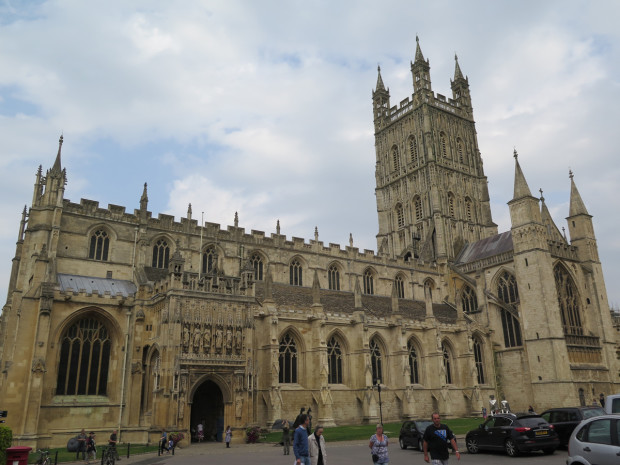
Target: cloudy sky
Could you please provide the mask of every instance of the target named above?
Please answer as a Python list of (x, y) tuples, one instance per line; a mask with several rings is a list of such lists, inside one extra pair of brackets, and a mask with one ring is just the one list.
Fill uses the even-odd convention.
[(144, 181), (149, 185), (149, 211), (182, 217), (191, 202), (195, 217), (229, 226), (238, 210), (241, 227), (273, 233), (278, 218), (285, 235), (311, 239), (316, 225), (322, 241), (346, 245), (351, 232), (357, 247), (376, 250), (377, 219), (374, 192), (374, 148), (371, 99), (379, 63), (394, 105), (412, 94), (410, 63), (414, 56), (416, 33), (430, 66), (434, 91), (449, 96), (455, 53), (470, 83), (479, 142), (489, 182), (494, 220), (502, 231), (510, 228), (507, 203), (513, 194), (514, 146), (533, 194), (540, 188), (560, 229), (568, 216), (569, 167), (594, 222), (611, 304), (620, 305), (620, 253), (618, 180), (620, 176), (620, 72), (619, 1), (600, 1), (372, 1), (166, 1), (0, 0), (0, 165), (5, 179), (0, 185), (0, 300), (4, 302), (22, 208), (31, 203), (34, 178), (39, 163), (49, 169), (54, 161), (59, 135), (64, 132), (63, 164), (69, 174), (65, 197), (79, 203), (80, 197), (125, 206), (129, 212), (138, 207)]

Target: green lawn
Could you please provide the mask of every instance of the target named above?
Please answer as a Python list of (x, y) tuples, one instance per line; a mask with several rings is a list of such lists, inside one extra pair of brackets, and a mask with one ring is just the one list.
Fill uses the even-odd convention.
[[(324, 428), (324, 434), (327, 441), (335, 441), (356, 440), (369, 439), (376, 429), (376, 425), (356, 425), (329, 427)], [(464, 434), (473, 429), (477, 428), (479, 424), (483, 422), (483, 418), (456, 418), (458, 419), (441, 420), (452, 429), (455, 434)], [(384, 424), (384, 430), (387, 436), (397, 440), (402, 422), (394, 422)], [(266, 438), (266, 442), (279, 442), (281, 439), (281, 432), (277, 431), (268, 434)]]
[[(49, 449), (52, 465), (55, 460), (56, 452), (58, 452), (58, 463), (65, 462), (76, 462), (76, 452), (67, 452), (66, 447), (62, 448), (57, 448)], [(143, 454), (149, 452), (156, 452), (158, 449), (158, 445), (150, 445), (130, 444), (130, 455)], [(118, 447), (119, 454), (122, 458), (127, 456), (127, 444), (119, 444)], [(30, 464), (34, 463), (39, 459), (39, 454), (33, 450), (30, 454), (28, 460)], [(97, 446), (97, 461), (91, 461), (92, 465), (100, 463), (101, 455), (104, 446)]]

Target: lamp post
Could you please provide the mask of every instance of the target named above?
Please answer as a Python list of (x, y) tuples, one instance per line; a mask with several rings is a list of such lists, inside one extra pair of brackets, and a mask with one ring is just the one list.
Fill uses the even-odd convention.
[(383, 425), (382, 410), (381, 391), (381, 379), (378, 379), (378, 378), (374, 380), (374, 383), (377, 388), (377, 389), (379, 396), (380, 420), (380, 424)]

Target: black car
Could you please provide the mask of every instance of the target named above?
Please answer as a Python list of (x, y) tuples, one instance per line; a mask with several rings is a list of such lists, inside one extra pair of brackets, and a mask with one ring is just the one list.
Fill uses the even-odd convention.
[(399, 442), (401, 449), (405, 449), (410, 446), (422, 450), (422, 439), (426, 428), (433, 422), (426, 420), (411, 420), (403, 422), (399, 435)]
[(540, 415), (553, 426), (560, 439), (560, 444), (567, 447), (571, 433), (582, 420), (605, 414), (603, 407), (588, 406), (590, 407), (575, 407), (557, 408), (549, 409)]
[(522, 452), (527, 452), (535, 450), (541, 450), (546, 454), (553, 454), (558, 447), (560, 442), (557, 434), (549, 423), (539, 415), (533, 414), (496, 414), (480, 425), (478, 429), (468, 432), (466, 436), (466, 446), (469, 452), (473, 454), (481, 450), (505, 450), (508, 455), (513, 457)]

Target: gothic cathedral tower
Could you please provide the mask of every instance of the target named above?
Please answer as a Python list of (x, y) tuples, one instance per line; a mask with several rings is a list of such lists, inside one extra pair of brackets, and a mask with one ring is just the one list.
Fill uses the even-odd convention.
[(497, 233), (497, 227), (492, 221), (486, 177), (483, 170), (473, 115), (468, 79), (464, 77), (456, 59), (451, 99), (432, 92), (429, 61), (425, 60), (417, 38), (415, 60), (411, 65), (414, 91), (411, 100), (407, 98), (391, 108), (389, 90), (385, 88), (379, 68), (377, 84), (372, 96), (375, 133), (376, 161), (376, 195), (379, 226), (377, 237), (379, 253), (407, 259), (418, 257), (426, 261), (445, 261), (454, 259), (465, 242), (473, 242)]

